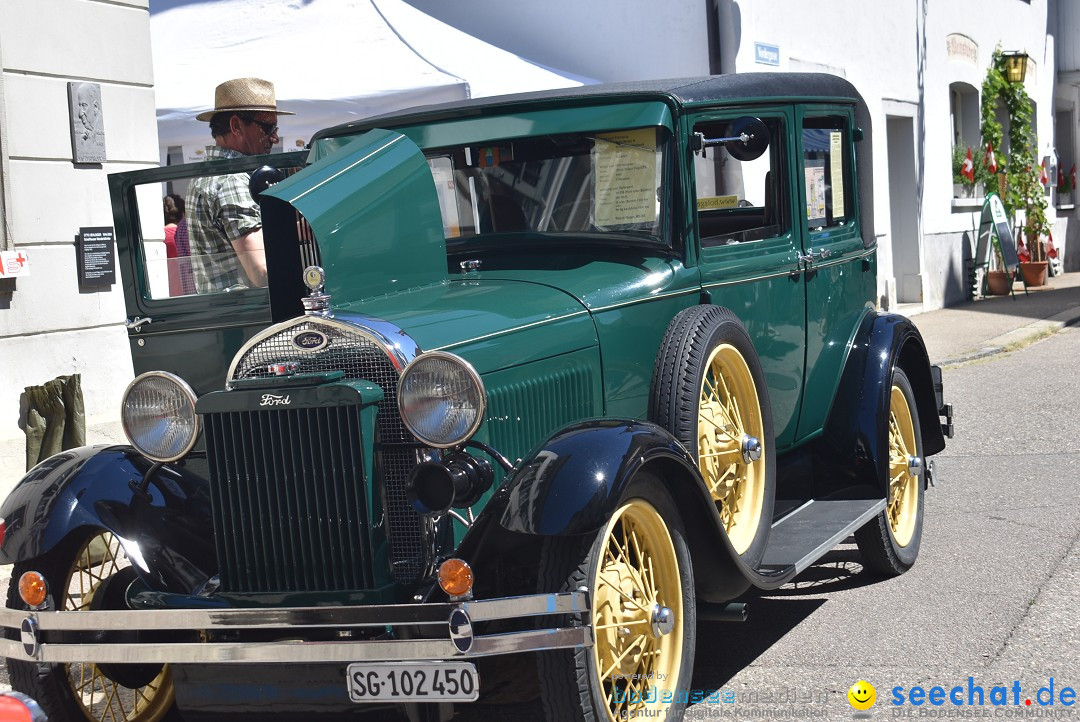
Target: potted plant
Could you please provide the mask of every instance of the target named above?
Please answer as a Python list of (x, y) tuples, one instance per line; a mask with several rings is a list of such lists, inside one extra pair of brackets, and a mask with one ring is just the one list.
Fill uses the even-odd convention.
[(1072, 195), (1075, 188), (1075, 163), (1070, 172), (1064, 172), (1063, 165), (1059, 166), (1058, 176), (1057, 199), (1057, 205), (1062, 206), (1071, 204), (1073, 202)]
[[(973, 152), (972, 148), (959, 145), (954, 145), (952, 152), (953, 197), (958, 198), (972, 198), (977, 196), (976, 187), (982, 179), (983, 171), (983, 162), (979, 153)], [(969, 173), (965, 173), (965, 166), (970, 158), (971, 167)]]

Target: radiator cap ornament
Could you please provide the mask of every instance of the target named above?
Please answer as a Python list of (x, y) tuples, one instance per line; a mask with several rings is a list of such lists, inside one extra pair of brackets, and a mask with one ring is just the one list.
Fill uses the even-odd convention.
[(329, 316), (330, 296), (322, 292), (325, 282), (325, 272), (323, 268), (315, 264), (304, 269), (303, 280), (311, 293), (302, 299), (306, 315), (321, 316), (325, 317)]

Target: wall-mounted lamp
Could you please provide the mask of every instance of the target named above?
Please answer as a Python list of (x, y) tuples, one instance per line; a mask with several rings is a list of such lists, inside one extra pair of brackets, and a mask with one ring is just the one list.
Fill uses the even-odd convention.
[(1011, 83), (1023, 83), (1025, 78), (1029, 56), (1024, 51), (1006, 51), (1002, 53), (1004, 61), (1006, 74), (1006, 79)]

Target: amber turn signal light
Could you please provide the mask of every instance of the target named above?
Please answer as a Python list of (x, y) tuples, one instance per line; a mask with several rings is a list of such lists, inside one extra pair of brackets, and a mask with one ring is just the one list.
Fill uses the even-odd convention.
[(19, 590), (20, 596), (25, 604), (32, 608), (39, 608), (46, 602), (48, 591), (47, 584), (44, 577), (38, 572), (34, 571), (30, 571), (23, 574), (19, 580)]
[(438, 577), (439, 585), (444, 592), (452, 597), (462, 597), (471, 593), (474, 581), (474, 575), (469, 565), (461, 559), (452, 558), (445, 561), (439, 566)]

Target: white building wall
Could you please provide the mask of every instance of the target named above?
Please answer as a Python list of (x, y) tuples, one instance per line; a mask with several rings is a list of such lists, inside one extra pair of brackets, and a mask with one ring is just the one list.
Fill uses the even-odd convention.
[[(875, 231), (879, 239), (879, 296), (891, 307), (898, 299), (912, 303), (910, 310), (937, 308), (966, 298), (965, 247), (978, 214), (968, 205), (952, 203), (950, 83), (964, 82), (979, 91), (995, 45), (1028, 52), (1036, 64), (1025, 85), (1036, 104), (1040, 157), (1051, 149), (1056, 67), (1054, 33), (1060, 9), (1073, 25), (1080, 27), (1080, 3), (1073, 0), (914, 0), (907, 2), (869, 3), (864, 0), (715, 0), (718, 10), (719, 63), (725, 73), (779, 70), (832, 72), (848, 78), (863, 95), (874, 120)], [(499, 0), (408, 0), (412, 5), (492, 43), (550, 65), (610, 82), (708, 73), (710, 66), (706, 3), (609, 0), (580, 4), (557, 0), (544, 3), (506, 3)], [(888, 129), (910, 131), (908, 145), (914, 149), (915, 188), (890, 188)], [(949, 56), (945, 38), (954, 32), (968, 36), (979, 46), (975, 63)], [(756, 42), (780, 48), (777, 66), (757, 62)], [(1080, 31), (1074, 27), (1063, 43), (1079, 71)], [(893, 212), (908, 214), (896, 226), (914, 232), (905, 239), (893, 239)], [(1074, 103), (1078, 87), (1070, 83), (1065, 89)], [(890, 200), (898, 195), (909, 199), (897, 209)]]
[[(6, 242), (30, 258), (30, 274), (0, 285), (0, 436), (7, 458), (0, 458), (0, 475), (9, 476), (15, 469), (23, 435), (20, 400), (24, 388), (65, 374), (81, 373), (88, 423), (116, 421), (118, 400), (133, 374), (124, 324), (125, 312), (118, 268), (116, 284), (92, 290), (78, 287), (74, 239), (82, 226), (113, 226), (106, 175), (110, 173), (157, 165), (157, 140), (147, 0), (4, 0), (0, 5), (0, 67), (3, 83), (0, 98), (0, 140), (6, 153), (3, 204), (7, 210)], [(71, 80), (100, 84), (107, 160), (99, 165), (73, 163), (67, 83)]]

